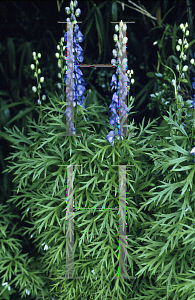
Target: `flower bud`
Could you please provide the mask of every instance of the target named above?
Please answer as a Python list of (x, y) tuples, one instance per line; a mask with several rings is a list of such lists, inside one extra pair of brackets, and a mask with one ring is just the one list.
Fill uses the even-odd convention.
[(186, 64), (183, 68), (183, 71), (187, 71), (188, 70), (188, 66)]
[(122, 53), (125, 53), (126, 51), (126, 47), (127, 49), (126, 45), (123, 45), (122, 48)]
[(38, 53), (38, 58), (41, 58), (41, 53)]
[(113, 38), (116, 43), (118, 41), (118, 37), (117, 34), (115, 34), (114, 33)]
[(78, 1), (76, 0), (74, 2), (74, 7), (76, 8), (78, 5)]
[(176, 70), (179, 71), (179, 65), (176, 65)]
[(114, 57), (117, 57), (117, 51), (118, 50), (114, 49), (112, 51)]
[(175, 81), (174, 78), (171, 82), (172, 85), (175, 85)]
[(127, 60), (128, 62), (127, 58), (124, 58), (122, 62), (122, 64), (125, 64), (123, 65), (127, 64)]
[(124, 37), (122, 43), (125, 44), (127, 43), (128, 39), (127, 37)]
[(55, 53), (56, 58), (58, 59), (59, 57), (59, 53)]
[(186, 36), (189, 36), (189, 30), (186, 31)]
[(120, 28), (124, 27), (123, 26), (123, 21), (121, 20), (119, 24)]
[(65, 7), (65, 10), (66, 14), (70, 14), (71, 12), (69, 7)]
[(30, 292), (27, 288), (26, 290), (26, 294), (30, 295)]
[(190, 62), (192, 64), (194, 64), (195, 60), (193, 59), (191, 59)]
[(116, 48), (119, 48), (119, 41), (117, 41), (115, 45)]
[(78, 17), (80, 16), (81, 12), (80, 8), (77, 8), (75, 12), (75, 16)]
[(39, 67), (38, 72), (38, 74), (41, 74), (41, 71)]
[(118, 32), (119, 31), (119, 27), (117, 23), (115, 26), (115, 31)]
[(32, 65), (30, 66), (33, 71), (35, 69), (35, 65), (34, 64), (30, 64)]
[(182, 40), (180, 38), (178, 41), (178, 44), (182, 45), (180, 44), (182, 44)]
[(44, 77), (41, 77), (40, 80), (41, 83), (45, 82), (44, 81)]
[(116, 64), (116, 60), (114, 59), (112, 59), (111, 62), (112, 65), (115, 65)]
[(32, 89), (33, 92), (36, 92), (37, 90), (36, 86), (33, 86)]
[(177, 45), (176, 48), (177, 51), (180, 51), (180, 45)]
[(70, 9), (72, 13), (74, 10), (73, 1), (70, 1)]
[(43, 101), (46, 100), (46, 95), (43, 95), (42, 98)]

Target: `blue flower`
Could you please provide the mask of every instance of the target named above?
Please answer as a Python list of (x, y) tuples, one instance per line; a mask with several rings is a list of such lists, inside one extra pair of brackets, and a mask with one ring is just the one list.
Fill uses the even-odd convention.
[(194, 97), (191, 101), (194, 108), (195, 108), (195, 94)]
[[(191, 102), (194, 108), (195, 108), (195, 93), (193, 99), (191, 99)], [(192, 87), (195, 91), (195, 77), (192, 78), (194, 82), (192, 83)], [(195, 56), (195, 53), (194, 54)]]
[[(74, 78), (74, 83), (72, 89), (73, 87), (74, 92), (73, 101), (77, 104), (73, 105), (74, 107), (78, 105), (82, 107), (85, 98), (84, 94), (86, 89), (85, 86), (86, 85), (85, 81), (83, 77), (83, 73), (82, 72), (77, 65), (84, 60), (83, 55), (83, 50), (79, 43), (83, 42), (83, 35), (79, 29), (79, 28), (78, 24), (74, 24), (73, 31), (74, 31), (73, 42), (74, 60), (75, 60), (74, 64), (74, 68), (72, 72), (72, 61), (67, 61), (67, 71), (65, 75), (64, 73), (64, 83), (66, 83), (68, 77), (69, 81), (73, 78)], [(71, 19), (67, 18), (67, 22), (70, 21), (74, 21), (77, 19), (76, 18), (72, 12)], [(67, 41), (67, 31), (64, 36), (64, 40)], [(66, 114), (67, 108), (64, 113), (64, 117)], [(72, 121), (71, 125), (72, 124), (71, 128), (74, 127)], [(89, 122), (89, 118), (85, 115), (86, 117)], [(69, 45), (69, 43), (67, 43), (67, 48)], [(66, 49), (65, 51), (65, 57), (66, 55)], [(70, 111), (68, 111), (68, 112), (70, 116)], [(66, 59), (64, 63), (66, 64)], [(71, 101), (73, 100), (70, 97)]]
[[(110, 84), (111, 88), (111, 91), (115, 91), (112, 97), (112, 101), (109, 107), (110, 108), (110, 112), (112, 112), (112, 116), (110, 117), (109, 122), (112, 127), (113, 125), (115, 130), (117, 126), (118, 128), (118, 134), (115, 134), (115, 131), (111, 130), (107, 136), (107, 139), (110, 144), (111, 142), (113, 147), (114, 143), (114, 136), (117, 136), (117, 140), (119, 140), (121, 136), (123, 140), (122, 131), (120, 127), (120, 136), (119, 134), (119, 127), (120, 123), (119, 112), (119, 82), (118, 82), (116, 74), (118, 75), (120, 71), (119, 70), (119, 66), (118, 66), (115, 74), (112, 75), (112, 79)], [(130, 82), (127, 77), (128, 76), (124, 76), (124, 74), (120, 73), (120, 91), (121, 89), (123, 93), (122, 96), (122, 100), (123, 100), (125, 96), (129, 94), (125, 88), (125, 84), (129, 84)], [(126, 105), (122, 102), (121, 114), (122, 116), (120, 117), (126, 117), (126, 114), (129, 110)]]
[(112, 142), (112, 147), (114, 144), (114, 140), (115, 132), (114, 131), (110, 131), (108, 135), (107, 134), (107, 139), (111, 144)]

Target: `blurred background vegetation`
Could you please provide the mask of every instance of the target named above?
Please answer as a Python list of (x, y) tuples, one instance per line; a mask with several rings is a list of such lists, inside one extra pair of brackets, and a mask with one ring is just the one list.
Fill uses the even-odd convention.
[[(146, 120), (162, 116), (163, 108), (160, 95), (153, 103), (150, 95), (162, 90), (162, 76), (156, 77), (155, 73), (166, 74), (158, 59), (157, 51), (159, 51), (163, 63), (172, 66), (173, 62), (171, 56), (176, 53), (175, 48), (177, 39), (182, 37), (179, 31), (179, 24), (189, 22), (190, 40), (195, 39), (193, 20), (195, 9), (195, 1), (118, 1), (78, 1), (78, 6), (81, 10), (81, 17), (76, 19), (83, 22), (79, 26), (84, 36), (84, 40), (81, 46), (84, 51), (84, 63), (90, 63), (111, 64), (112, 54), (115, 44), (113, 40), (114, 26), (110, 21), (136, 21), (127, 25), (127, 35), (128, 39), (127, 48), (128, 69), (133, 69), (135, 82), (130, 93), (135, 99), (134, 113), (128, 120), (134, 119), (137, 126), (142, 120), (144, 116)], [(37, 84), (29, 65), (33, 63), (32, 52), (40, 52), (42, 56), (40, 60), (41, 75), (45, 78), (42, 89), (42, 93), (48, 96), (57, 92), (58, 75), (59, 71), (55, 54), (57, 45), (66, 30), (66, 24), (58, 23), (58, 21), (66, 21), (65, 7), (69, 6), (70, 1), (0, 1), (0, 8), (0, 92), (0, 159), (2, 172), (6, 167), (6, 158), (12, 150), (10, 144), (16, 142), (5, 133), (4, 126), (10, 128), (15, 125), (26, 133), (27, 116), (31, 118), (37, 118), (38, 114), (37, 101), (37, 95), (33, 93), (32, 86)], [(108, 108), (113, 97), (110, 88), (111, 76), (116, 71), (112, 68), (83, 68), (84, 79), (87, 83), (86, 89), (91, 89), (92, 96), (91, 101), (99, 101)], [(5, 204), (12, 194), (15, 187), (10, 174), (4, 173), (0, 179), (0, 194), (1, 204)], [(187, 100), (193, 97), (191, 88), (189, 83), (189, 88), (185, 91)], [(24, 238), (24, 253), (30, 249), (29, 240)], [(9, 208), (20, 216), (20, 211), (9, 203)], [(191, 66), (188, 71), (189, 78), (193, 77), (194, 70)], [(193, 57), (193, 51), (189, 50), (188, 55), (189, 59)], [(108, 110), (106, 117), (110, 115)]]

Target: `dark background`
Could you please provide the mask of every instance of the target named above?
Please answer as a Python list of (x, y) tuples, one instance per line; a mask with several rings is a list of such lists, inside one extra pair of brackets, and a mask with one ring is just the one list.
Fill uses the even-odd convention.
[[(58, 21), (66, 21), (65, 7), (69, 6), (70, 1), (0, 1), (0, 8), (0, 127), (0, 137), (1, 141), (0, 152), (1, 167), (3, 171), (6, 166), (5, 158), (9, 155), (11, 141), (4, 128), (10, 128), (15, 125), (26, 133), (27, 116), (34, 119), (38, 116), (37, 107), (37, 95), (32, 92), (32, 86), (37, 84), (29, 65), (34, 63), (32, 56), (33, 51), (41, 53), (40, 66), (45, 81), (42, 86), (42, 94), (50, 95), (56, 93), (58, 80), (57, 75), (59, 71), (55, 54), (58, 43), (65, 32), (66, 24), (58, 24)], [(190, 40), (194, 39), (193, 18), (195, 5), (195, 1), (162, 1), (132, 1), (154, 17), (154, 19), (133, 9), (133, 5), (126, 1), (124, 11), (119, 1), (78, 1), (78, 6), (81, 10), (81, 16), (76, 19), (83, 22), (78, 26), (85, 37), (81, 46), (84, 51), (84, 63), (90, 63), (111, 64), (112, 50), (116, 46), (113, 40), (114, 26), (110, 21), (135, 21), (136, 23), (127, 25), (127, 34), (128, 40), (127, 47), (128, 69), (134, 69), (135, 84), (131, 88), (130, 95), (135, 96), (134, 114), (129, 117), (129, 122), (134, 118), (136, 126), (140, 124), (145, 116), (145, 123), (150, 119), (160, 117), (159, 123), (162, 119), (156, 106), (150, 111), (147, 106), (151, 101), (150, 94), (160, 89), (157, 83), (147, 76), (147, 72), (157, 72), (158, 66), (157, 50), (159, 50), (158, 45), (153, 45), (154, 41), (162, 39), (167, 23), (173, 27), (176, 21), (177, 27), (181, 23), (188, 22), (190, 27)], [(92, 68), (83, 68), (84, 78), (87, 82), (86, 89), (91, 89), (99, 93), (98, 100), (108, 108), (112, 99), (110, 88), (111, 77), (114, 72), (113, 68), (98, 68), (91, 73)], [(6, 173), (1, 179), (2, 201), (9, 197), (11, 192), (11, 180)], [(173, 54), (171, 30), (169, 37), (165, 37), (163, 41), (166, 45), (162, 52), (162, 59)], [(193, 95), (190, 91), (189, 97)]]
[[(27, 116), (33, 118), (38, 116), (36, 107), (37, 97), (32, 91), (32, 86), (36, 84), (30, 64), (34, 63), (32, 56), (33, 51), (41, 53), (40, 66), (45, 81), (43, 85), (43, 94), (51, 94), (58, 91), (56, 87), (58, 80), (57, 75), (59, 71), (55, 54), (58, 43), (65, 32), (67, 26), (56, 22), (61, 21), (66, 21), (65, 7), (69, 6), (70, 1), (0, 1), (0, 8), (0, 137), (0, 163), (2, 172), (6, 167), (6, 159), (12, 151), (10, 138), (6, 135), (4, 127), (9, 128), (15, 125), (26, 133)], [(123, 10), (121, 5), (115, 1), (78, 1), (78, 6), (81, 10), (81, 16), (76, 19), (84, 22), (78, 25), (85, 38), (81, 46), (84, 51), (84, 63), (91, 63), (110, 64), (115, 44), (113, 40), (114, 28), (110, 21), (133, 21), (137, 23), (127, 25), (127, 32), (128, 42), (127, 47), (128, 69), (133, 69), (135, 82), (131, 89), (130, 95), (135, 97), (134, 111), (136, 112), (130, 120), (134, 119), (137, 126), (145, 116), (145, 125), (149, 118), (153, 119), (161, 116), (156, 108), (149, 110), (147, 105), (151, 102), (150, 94), (158, 90), (158, 86), (145, 73), (150, 72), (157, 72), (158, 61), (157, 56), (158, 46), (152, 43), (162, 38), (167, 23), (173, 26), (176, 21), (178, 27), (180, 23), (189, 22), (191, 27), (190, 36), (191, 40), (195, 38), (194, 33), (193, 17), (195, 10), (195, 1), (163, 1), (132, 1), (158, 19), (154, 20), (139, 12), (127, 7)], [(109, 86), (114, 70), (106, 68), (94, 70), (90, 77), (91, 69), (84, 68), (83, 73), (87, 84), (86, 89), (95, 89), (103, 98), (98, 98), (102, 104), (108, 107), (112, 99), (112, 94)], [(0, 203), (4, 204), (11, 197), (14, 186), (11, 174), (3, 173), (0, 178)], [(23, 252), (35, 251), (29, 240), (24, 235), (23, 246)], [(171, 34), (166, 43), (164, 57), (172, 55)], [(9, 203), (10, 210), (17, 212), (20, 217), (21, 211)], [(100, 9), (92, 12), (93, 7), (104, 4)], [(127, 1), (123, 2), (129, 6), (134, 7)], [(102, 35), (102, 39), (98, 32), (98, 26)], [(25, 225), (21, 220), (19, 227)], [(105, 31), (101, 30), (101, 23)], [(89, 29), (87, 36), (85, 33)]]

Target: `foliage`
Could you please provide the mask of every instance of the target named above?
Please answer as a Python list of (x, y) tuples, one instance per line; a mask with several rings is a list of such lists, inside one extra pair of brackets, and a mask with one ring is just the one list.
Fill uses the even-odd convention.
[[(36, 103), (29, 107), (36, 112), (36, 119), (30, 114), (26, 119), (24, 128), (5, 126), (10, 124), (3, 109), (5, 116), (3, 137), (11, 143), (14, 150), (7, 158), (8, 166), (4, 166), (4, 175), (12, 174), (14, 187), (12, 195), (4, 206), (1, 202), (0, 233), (1, 237), (0, 270), (3, 286), (0, 287), (0, 299), (12, 299), (15, 294), (21, 298), (36, 299), (120, 299), (195, 299), (194, 279), (195, 265), (194, 266), (195, 203), (194, 176), (195, 168), (191, 150), (194, 145), (194, 99), (182, 92), (188, 89), (192, 91), (189, 71), (194, 72), (194, 61), (187, 71), (182, 64), (182, 57), (177, 57), (176, 45), (182, 37), (178, 21), (163, 28), (158, 2), (155, 8), (159, 27), (153, 28), (154, 38), (156, 29), (163, 31), (162, 38), (158, 39), (158, 50), (156, 56), (158, 63), (154, 70), (150, 70), (147, 54), (145, 64), (148, 67), (144, 70), (151, 79), (146, 86), (139, 83), (139, 78), (136, 78), (137, 85), (142, 87), (140, 92), (128, 107), (132, 115), (133, 105), (138, 108), (151, 92), (149, 88), (154, 87), (150, 108), (157, 110), (156, 118), (148, 121), (144, 117), (139, 127), (133, 118), (128, 123), (127, 136), (112, 146), (105, 137), (112, 128), (107, 117), (108, 106), (101, 103), (103, 99), (93, 86), (85, 91), (86, 105), (75, 109), (75, 132), (83, 136), (63, 136), (66, 132), (66, 120), (63, 115), (66, 104), (58, 92), (48, 92), (48, 102)], [(107, 208), (118, 207), (119, 176), (118, 165), (133, 165), (126, 168), (127, 184), (126, 200), (127, 234), (127, 271), (129, 276), (135, 276), (136, 280), (110, 279), (118, 274), (118, 213)], [(74, 204), (78, 209), (74, 213), (74, 277), (83, 276), (83, 280), (66, 279), (66, 210), (67, 204), (66, 191), (67, 165), (74, 164)], [(108, 7), (113, 16), (117, 18), (118, 0), (104, 4), (94, 5), (86, 19), (91, 25), (89, 32), (94, 20), (99, 36), (99, 49), (106, 43), (103, 39), (102, 25), (105, 20), (99, 8)], [(186, 63), (188, 67), (193, 52), (189, 49), (194, 42), (192, 35), (186, 48)], [(172, 54), (166, 43), (172, 39)], [(189, 19), (190, 18), (189, 1), (186, 1)], [(177, 65), (181, 66), (178, 74), (175, 70)], [(167, 1), (163, 1), (165, 12), (167, 7)], [(186, 81), (181, 77), (184, 70)], [(163, 19), (171, 12), (169, 8)], [(143, 17), (147, 25), (152, 26)], [(181, 46), (185, 46), (184, 37)], [(143, 50), (144, 41), (139, 50)], [(84, 118), (87, 112), (89, 119)], [(181, 89), (177, 88), (181, 82)]]

